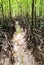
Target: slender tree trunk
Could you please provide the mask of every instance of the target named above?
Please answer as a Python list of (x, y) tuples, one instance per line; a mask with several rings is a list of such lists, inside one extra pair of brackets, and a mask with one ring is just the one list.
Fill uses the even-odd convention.
[(32, 17), (31, 28), (31, 33), (33, 33), (33, 29), (34, 21), (34, 0), (32, 0)]
[(16, 0), (17, 3), (20, 9), (21, 19), (22, 17), (22, 2), (20, 0), (20, 5), (18, 1), (19, 0)]
[(4, 20), (4, 13), (3, 4), (3, 0), (1, 0), (2, 4), (1, 6), (2, 8), (2, 20), (3, 18), (2, 22), (3, 24)]
[(43, 4), (43, 0), (40, 0), (40, 4), (39, 15), (42, 16), (42, 10), (43, 6), (42, 8)]
[(37, 23), (36, 20), (36, 4), (37, 0), (35, 0), (35, 27), (35, 29), (37, 25), (36, 24)]
[(35, 8), (35, 29), (36, 27), (36, 6)]
[(27, 5), (26, 10), (26, 21), (25, 19), (26, 23), (27, 34), (26, 32), (27, 37), (27, 41), (28, 43), (29, 33), (28, 35), (29, 29), (29, 25), (28, 24), (29, 20), (28, 13), (28, 0), (27, 0), (26, 5)]
[(10, 17), (10, 21), (12, 16), (11, 13), (11, 0), (9, 0), (9, 10), (10, 14), (9, 12)]

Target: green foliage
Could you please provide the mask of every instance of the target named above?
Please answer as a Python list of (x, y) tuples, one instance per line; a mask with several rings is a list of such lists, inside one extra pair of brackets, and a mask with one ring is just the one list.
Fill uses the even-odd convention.
[[(32, 11), (32, 0), (10, 0), (11, 4), (11, 13), (13, 17), (17, 15), (21, 15), (20, 14), (24, 15), (28, 12), (29, 15), (31, 15)], [(9, 0), (5, 0), (0, 0), (0, 14), (1, 14), (1, 5), (2, 1), (3, 1), (3, 6), (4, 16), (8, 16), (7, 17), (9, 16), (9, 11), (10, 13), (9, 8)], [(37, 15), (41, 14), (39, 13), (41, 10), (41, 6), (42, 8), (42, 15), (44, 15), (44, 0), (35, 0), (35, 4), (37, 13)], [(41, 2), (41, 3), (40, 4), (40, 2)], [(43, 3), (42, 4), (42, 2), (43, 2)], [(1, 16), (1, 15), (0, 15), (0, 16)]]

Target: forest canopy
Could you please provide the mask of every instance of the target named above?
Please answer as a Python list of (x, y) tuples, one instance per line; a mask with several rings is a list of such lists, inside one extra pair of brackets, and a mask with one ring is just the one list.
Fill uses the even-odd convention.
[[(11, 13), (12, 17), (16, 16), (17, 15), (21, 15), (22, 12), (22, 15), (25, 15), (27, 11), (30, 16), (32, 12), (32, 0), (0, 0), (0, 17), (2, 17), (2, 11), (3, 13), (3, 15), (8, 17), (10, 12), (10, 8), (11, 9)], [(41, 11), (42, 13), (42, 17), (44, 14), (44, 0), (35, 0), (34, 5), (35, 8), (36, 6), (36, 15), (39, 16)], [(3, 11), (2, 10), (3, 7)]]

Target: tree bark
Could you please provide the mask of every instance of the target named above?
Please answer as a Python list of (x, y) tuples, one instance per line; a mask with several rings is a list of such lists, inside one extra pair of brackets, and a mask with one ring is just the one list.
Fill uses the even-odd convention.
[(11, 13), (11, 0), (9, 0), (9, 10), (10, 14), (9, 12), (10, 17), (10, 21), (12, 16)]
[(3, 24), (4, 20), (4, 13), (3, 4), (3, 0), (1, 0), (2, 4), (1, 6), (2, 8), (2, 20), (3, 18), (2, 22)]
[(33, 33), (33, 29), (34, 21), (34, 0), (32, 0), (32, 17), (31, 28), (31, 33)]

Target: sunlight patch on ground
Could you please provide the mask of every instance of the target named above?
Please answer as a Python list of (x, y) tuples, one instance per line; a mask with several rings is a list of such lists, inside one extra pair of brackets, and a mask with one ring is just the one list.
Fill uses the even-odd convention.
[(23, 30), (24, 29), (20, 28), (19, 24), (18, 26), (18, 22), (16, 22), (16, 33), (13, 34), (13, 39), (12, 40), (14, 49), (13, 47), (13, 49), (15, 53), (13, 54), (14, 56), (15, 59), (16, 57), (16, 63), (15, 61), (14, 65), (37, 65), (35, 61), (34, 62), (34, 58), (31, 54), (30, 56), (31, 53), (28, 49), (27, 51), (27, 46), (26, 35), (26, 30), (24, 33)]
[(26, 44), (27, 44), (25, 36), (26, 34), (26, 32), (20, 32), (20, 33), (15, 35), (14, 33), (13, 38), (12, 40), (14, 44), (13, 43), (14, 47), (14, 53), (15, 51), (14, 55), (14, 59), (15, 57), (17, 61), (13, 64), (15, 65), (37, 65), (35, 61), (34, 62), (34, 58), (31, 54), (30, 56), (31, 52), (27, 50), (27, 48)]

